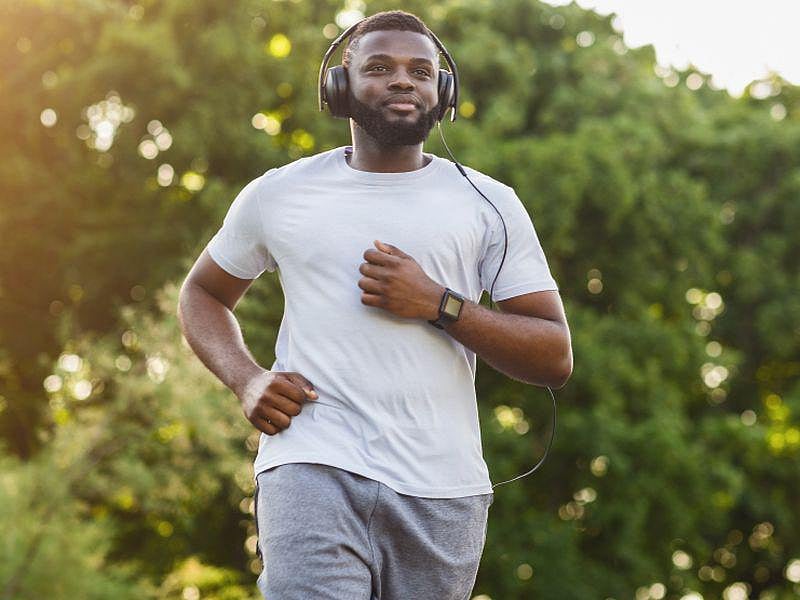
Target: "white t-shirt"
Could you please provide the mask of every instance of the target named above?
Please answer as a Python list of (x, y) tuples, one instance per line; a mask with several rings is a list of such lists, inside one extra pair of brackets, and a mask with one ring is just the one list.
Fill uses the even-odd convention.
[[(451, 161), (425, 153), (431, 160), (424, 168), (408, 172), (380, 173), (355, 170), (344, 158), (349, 146), (325, 151), (270, 170), (249, 182), (234, 199), (221, 227), (206, 246), (211, 257), (230, 274), (247, 280), (277, 269), (286, 304), (277, 339), (272, 371), (296, 371), (310, 380), (319, 396), (305, 403), (288, 428), (271, 437), (262, 432), (253, 473), (286, 463), (311, 462), (338, 467), (384, 483), (399, 493), (429, 498), (447, 498), (491, 493), (491, 482), (483, 455), (475, 392), (476, 353), (424, 319), (410, 319), (361, 303), (360, 272), (364, 252), (377, 240), (394, 245), (414, 258), (430, 278), (475, 302), (490, 288), (504, 252), (503, 226), (496, 211), (479, 195)], [(529, 215), (512, 188), (468, 167), (464, 167), (473, 182), (503, 214), (508, 234), (508, 252), (494, 287), (494, 301), (543, 290), (558, 290)]]

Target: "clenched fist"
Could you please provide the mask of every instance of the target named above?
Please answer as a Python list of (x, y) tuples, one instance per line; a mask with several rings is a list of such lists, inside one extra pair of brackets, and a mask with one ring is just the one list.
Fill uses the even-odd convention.
[(239, 397), (246, 418), (259, 430), (269, 435), (274, 435), (290, 426), (291, 418), (298, 415), (306, 401), (318, 399), (318, 395), (313, 389), (313, 385), (303, 376), (295, 372), (286, 372), (264, 371), (251, 379), (244, 387)]

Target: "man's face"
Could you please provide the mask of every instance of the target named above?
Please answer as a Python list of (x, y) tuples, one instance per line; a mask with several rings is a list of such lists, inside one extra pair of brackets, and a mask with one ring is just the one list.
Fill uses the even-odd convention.
[(435, 124), (438, 111), (438, 50), (433, 42), (426, 36), (415, 32), (390, 30), (370, 32), (361, 37), (348, 69), (348, 95), (351, 119), (382, 146), (415, 145), (424, 141)]

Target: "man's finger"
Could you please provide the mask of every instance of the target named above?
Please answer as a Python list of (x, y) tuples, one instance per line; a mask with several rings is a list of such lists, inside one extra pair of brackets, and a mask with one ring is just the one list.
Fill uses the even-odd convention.
[(265, 406), (268, 407), (272, 407), (286, 414), (286, 415), (295, 416), (302, 410), (302, 402), (306, 399), (296, 400), (281, 394), (273, 394), (268, 397), (268, 401)]
[(362, 304), (370, 306), (378, 307), (382, 307), (383, 301), (383, 296), (374, 294), (366, 293), (362, 293), (361, 298)]
[(367, 262), (359, 264), (359, 272), (366, 277), (377, 280), (383, 278), (389, 273), (388, 269), (382, 268), (382, 265), (378, 265)]
[(271, 424), (280, 430), (288, 428), (291, 423), (291, 417), (278, 409), (271, 407), (266, 407), (263, 412), (265, 421), (271, 422)]
[(408, 256), (404, 252), (395, 246), (382, 242), (378, 240), (374, 240), (374, 244), (384, 252), (395, 256), (404, 257)]
[(268, 421), (268, 417), (260, 414), (255, 417), (256, 422), (255, 424), (257, 429), (268, 435), (273, 435), (279, 432), (277, 427), (271, 421)]
[(366, 292), (377, 294), (381, 294), (384, 290), (385, 282), (372, 278), (366, 277), (363, 278), (357, 283), (358, 287)]
[(292, 378), (289, 374), (283, 373), (280, 379), (276, 380), (271, 391), (277, 396), (281, 396), (290, 401), (300, 404), (306, 400), (307, 394)]
[(318, 395), (313, 386), (305, 377), (298, 373), (288, 373), (287, 377), (291, 382), (293, 384), (302, 391), (306, 398), (313, 400), (317, 400)]
[(384, 252), (370, 248), (365, 251), (363, 255), (364, 259), (373, 264), (383, 266), (390, 265), (396, 258)]

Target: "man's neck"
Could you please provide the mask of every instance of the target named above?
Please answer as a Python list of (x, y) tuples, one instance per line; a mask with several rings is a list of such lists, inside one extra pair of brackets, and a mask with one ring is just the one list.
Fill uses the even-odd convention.
[(432, 159), (422, 154), (423, 143), (411, 146), (381, 146), (368, 136), (355, 134), (352, 138), (353, 153), (349, 156), (348, 164), (355, 169), (372, 172), (404, 172), (418, 170), (429, 164)]

